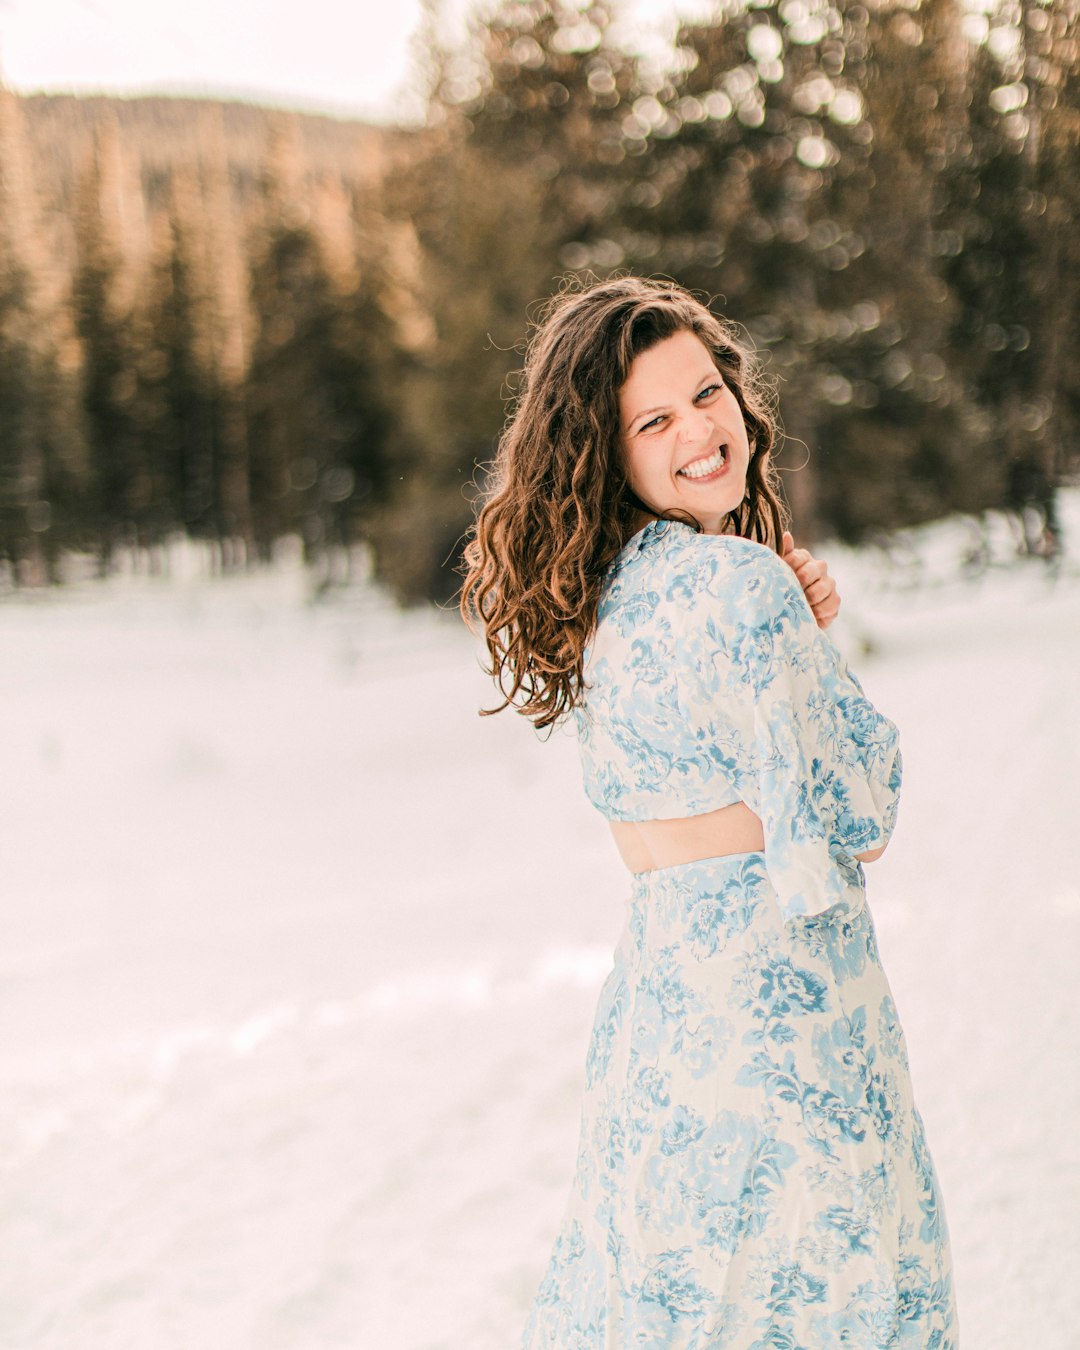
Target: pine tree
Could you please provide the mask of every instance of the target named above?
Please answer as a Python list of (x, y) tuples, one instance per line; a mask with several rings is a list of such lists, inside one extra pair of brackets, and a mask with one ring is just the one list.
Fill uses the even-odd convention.
[(212, 383), (215, 405), (215, 490), (216, 532), (223, 566), (243, 564), (252, 553), (254, 540), (251, 513), (246, 392), (252, 324), (246, 255), (243, 250), (242, 231), (235, 204), (220, 105), (216, 104), (205, 110), (201, 119), (199, 157), (202, 170), (202, 205), (200, 214), (204, 268), (208, 289), (210, 351), (207, 377)]
[(48, 506), (42, 504), (44, 470), (35, 434), (33, 355), (27, 320), (30, 312), (32, 284), (23, 253), (29, 226), (27, 192), (18, 103), (14, 95), (0, 87), (0, 553), (17, 579), (21, 564), (34, 549), (35, 512), (42, 517)]
[(325, 557), (326, 550), (345, 548), (361, 535), (366, 514), (382, 490), (385, 418), (374, 370), (381, 325), (357, 268), (348, 258), (354, 250), (351, 210), (342, 203), (339, 186), (314, 190), (303, 181), (294, 130), (285, 123), (271, 146), (265, 181), (265, 211), (252, 248), (251, 294), (256, 327), (248, 384), (252, 507), (257, 545), (265, 557), (276, 538), (291, 531), (301, 535), (308, 560)]
[(391, 501), (377, 523), (378, 570), (403, 598), (447, 597), (457, 588), (459, 549), (472, 514), (470, 485), (490, 460), (506, 413), (507, 373), (525, 337), (530, 310), (568, 270), (610, 271), (625, 259), (609, 233), (625, 168), (618, 105), (630, 86), (633, 63), (606, 40), (611, 16), (608, 4), (530, 0), (500, 7), (473, 25), (469, 41), (460, 52), (436, 54), (428, 125), (389, 176), (388, 213), (405, 251), (415, 248), (411, 289), (430, 317), (430, 333), (403, 361), (405, 446)]
[(37, 583), (57, 579), (62, 548), (75, 542), (70, 530), (70, 505), (75, 496), (78, 445), (70, 417), (70, 402), (58, 364), (53, 314), (42, 285), (44, 266), (40, 242), (40, 216), (29, 170), (21, 105), (18, 97), (0, 85), (0, 553), (15, 580)]
[(139, 383), (137, 418), (141, 462), (150, 482), (144, 514), (150, 542), (160, 542), (170, 531), (183, 530), (190, 537), (215, 539), (217, 533), (215, 397), (211, 374), (211, 321), (203, 260), (199, 255), (199, 223), (202, 202), (192, 173), (177, 172), (173, 180), (168, 206), (157, 217), (154, 249), (147, 272), (137, 334)]
[(955, 249), (945, 273), (959, 305), (954, 342), (984, 417), (979, 449), (998, 474), (998, 501), (1021, 513), (1032, 508), (1039, 522), (1034, 532), (1024, 529), (1024, 546), (1037, 550), (1055, 546), (1054, 491), (1066, 469), (1068, 444), (1075, 434), (1077, 265), (1075, 168), (1078, 144), (1078, 17), (1075, 3), (1044, 5), (1019, 0), (998, 9), (985, 39), (973, 48), (967, 129), (970, 151), (964, 172), (954, 175), (950, 201)]
[(77, 257), (72, 286), (72, 308), (82, 356), (81, 411), (88, 458), (89, 478), (85, 519), (104, 571), (118, 546), (139, 544), (145, 511), (152, 504), (153, 478), (140, 458), (136, 407), (138, 380), (131, 325), (134, 297), (134, 270), (123, 249), (132, 205), (115, 119), (105, 121), (95, 133), (92, 151), (79, 188), (75, 219)]
[(1045, 8), (1027, 7), (1026, 16), (1032, 58), (1040, 63), (1040, 85), (1033, 111), (1038, 115), (1038, 175), (1031, 207), (1039, 223), (1041, 263), (1035, 298), (1041, 322), (1038, 329), (1039, 355), (1034, 393), (1022, 424), (1032, 437), (1046, 477), (1054, 489), (1080, 469), (1080, 314), (1080, 236), (1075, 225), (1080, 218), (1080, 178), (1075, 171), (1080, 158), (1080, 7), (1075, 0), (1052, 0)]
[(846, 295), (853, 330), (846, 326), (821, 350), (824, 378), (818, 386), (818, 471), (822, 515), (846, 538), (935, 518), (951, 511), (979, 512), (999, 499), (997, 478), (977, 446), (980, 421), (972, 394), (954, 360), (950, 341), (956, 305), (941, 276), (941, 255), (951, 247), (943, 206), (964, 147), (968, 51), (956, 0), (927, 0), (915, 11), (899, 4), (868, 11), (854, 5), (845, 10), (846, 76), (864, 114), (852, 128), (863, 152), (846, 156), (828, 193), (830, 210), (858, 243), (849, 264), (837, 273), (836, 295)]
[(779, 381), (785, 429), (802, 447), (778, 461), (810, 459), (785, 479), (800, 533), (827, 526), (850, 538), (980, 500), (952, 448), (962, 442), (963, 399), (940, 353), (948, 335), (946, 295), (930, 245), (941, 121), (935, 112), (940, 90), (963, 74), (954, 67), (958, 13), (950, 0), (931, 0), (916, 12), (903, 5), (867, 8), (857, 4), (794, 4), (785, 1), (722, 9), (714, 21), (681, 29), (676, 71), (637, 100), (624, 128), (640, 167), (626, 228), (648, 246), (636, 255), (710, 296), (746, 328)]

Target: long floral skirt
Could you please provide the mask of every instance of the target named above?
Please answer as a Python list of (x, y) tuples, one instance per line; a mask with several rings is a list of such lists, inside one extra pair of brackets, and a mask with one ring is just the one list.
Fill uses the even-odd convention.
[(560, 1231), (525, 1327), (522, 1350), (837, 1350), (956, 1350), (958, 1342), (948, 1232), (935, 1172), (912, 1091), (905, 1040), (879, 954), (871, 914), (865, 905), (784, 924), (760, 852), (689, 863), (635, 875), (624, 929), (598, 1003), (588, 1054), (576, 1176)]

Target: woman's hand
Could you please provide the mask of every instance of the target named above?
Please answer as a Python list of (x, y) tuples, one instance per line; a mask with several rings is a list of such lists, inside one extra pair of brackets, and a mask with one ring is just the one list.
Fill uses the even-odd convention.
[(826, 629), (836, 617), (841, 603), (834, 578), (828, 575), (827, 566), (823, 561), (814, 558), (807, 550), (795, 547), (791, 533), (785, 531), (782, 537), (782, 559), (792, 568), (803, 590), (819, 628)]

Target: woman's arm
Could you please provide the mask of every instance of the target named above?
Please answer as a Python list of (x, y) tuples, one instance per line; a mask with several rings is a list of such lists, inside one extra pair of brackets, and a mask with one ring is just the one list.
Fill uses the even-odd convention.
[[(786, 530), (782, 537), (782, 559), (791, 568), (800, 584), (819, 628), (825, 630), (838, 615), (841, 603), (835, 579), (828, 575), (827, 564), (822, 560), (816, 559), (808, 550), (795, 547), (792, 534)], [(888, 845), (887, 841), (879, 847), (852, 855), (861, 863), (869, 863), (877, 860), (883, 855)]]
[[(873, 706), (813, 612), (796, 571), (773, 551), (751, 541), (727, 539), (717, 550), (727, 566), (700, 567), (693, 577), (694, 628), (679, 635), (680, 701), (701, 745), (721, 747), (747, 775), (745, 800), (762, 821), (768, 868), (787, 918), (817, 914), (862, 888), (857, 863), (880, 856), (895, 824), (902, 768), (896, 727)], [(725, 736), (725, 721), (737, 721), (752, 761), (744, 766), (738, 755), (739, 742)]]

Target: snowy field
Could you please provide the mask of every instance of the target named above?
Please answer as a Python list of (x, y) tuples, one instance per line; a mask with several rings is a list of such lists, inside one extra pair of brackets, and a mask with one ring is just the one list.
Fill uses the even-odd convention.
[[(3, 942), (0, 948), (0, 1344), (13, 1350), (514, 1350), (572, 1180), (587, 1031), (620, 928), (628, 883), (603, 825), (581, 795), (575, 745), (566, 733), (543, 743), (521, 717), (477, 718), (490, 693), (472, 641), (452, 615), (399, 614), (363, 588), (315, 604), (295, 562), (255, 576), (210, 581), (187, 554), (170, 582), (137, 577), (0, 600), (0, 716), (3, 722)], [(1076, 1140), (1080, 1106), (1080, 557), (1068, 556), (1055, 581), (1035, 562), (962, 579), (948, 563), (958, 530), (944, 526), (919, 537), (927, 571), (920, 584), (883, 586), (875, 559), (823, 549), (842, 581), (844, 615), (834, 630), (874, 701), (901, 725), (907, 782), (895, 841), (867, 874), (882, 954), (908, 1038), (915, 1089), (942, 1185), (953, 1240), (963, 1345), (969, 1350), (1075, 1350), (1080, 1344), (1080, 1176)], [(1068, 499), (1070, 538), (1080, 539), (1080, 502)]]

